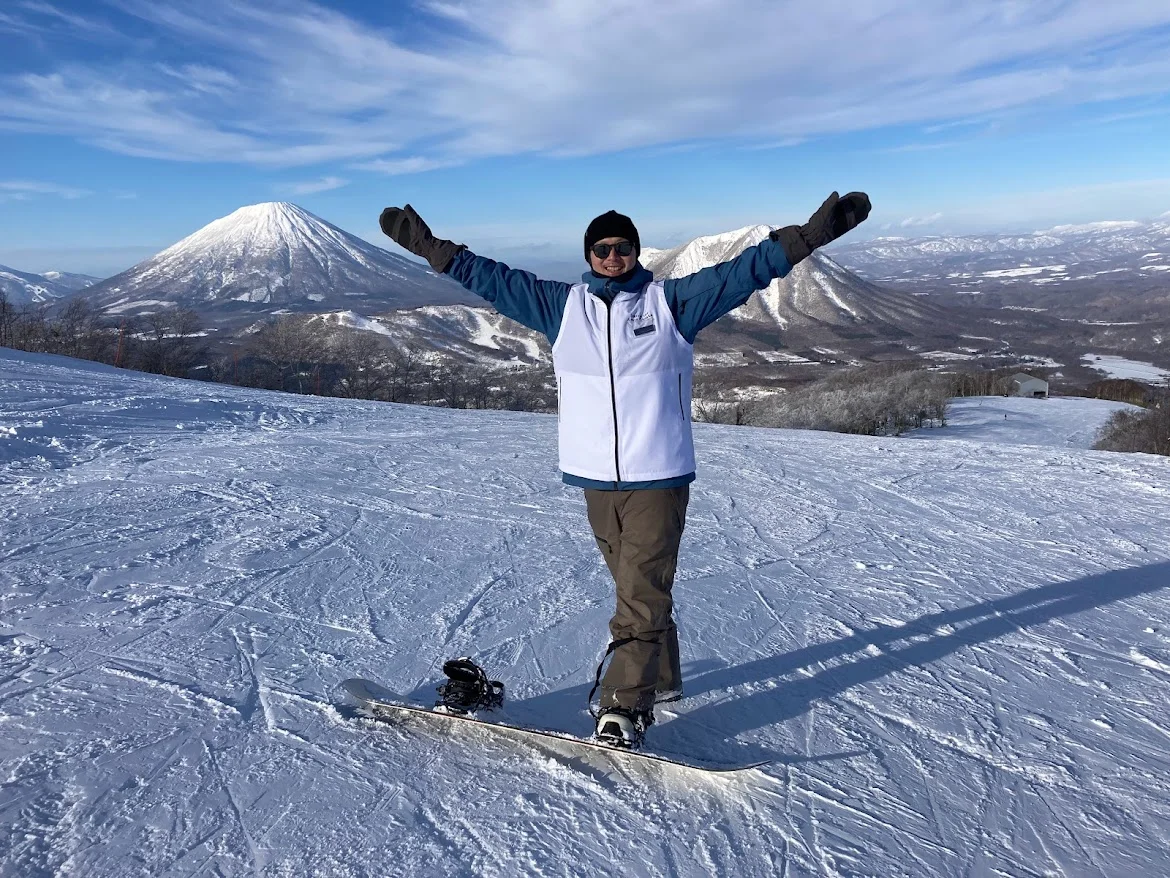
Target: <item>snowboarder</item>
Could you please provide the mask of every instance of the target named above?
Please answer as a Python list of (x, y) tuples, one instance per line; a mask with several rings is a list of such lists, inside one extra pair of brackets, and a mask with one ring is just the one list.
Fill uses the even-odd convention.
[(654, 719), (654, 703), (682, 698), (682, 681), (671, 591), (695, 466), (690, 417), (694, 341), (700, 331), (790, 270), (814, 250), (845, 234), (867, 218), (871, 205), (865, 193), (832, 194), (804, 225), (781, 227), (734, 259), (681, 278), (659, 281), (639, 263), (640, 237), (631, 219), (612, 210), (593, 219), (584, 235), (584, 255), (589, 267), (578, 284), (548, 281), (471, 252), (464, 245), (436, 238), (411, 206), (385, 208), (380, 217), (381, 230), (394, 241), (489, 302), (500, 313), (545, 335), (551, 344), (559, 398), (559, 454), (564, 483), (584, 488), (588, 517), (595, 539), (616, 585), (617, 607), (610, 624), (612, 660), (603, 678), (597, 668), (601, 695), (595, 737), (620, 746), (637, 747)]

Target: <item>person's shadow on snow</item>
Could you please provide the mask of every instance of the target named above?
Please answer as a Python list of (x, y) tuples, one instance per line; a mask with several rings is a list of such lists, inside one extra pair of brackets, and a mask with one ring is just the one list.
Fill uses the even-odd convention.
[[(1051, 584), (958, 609), (926, 615), (899, 627), (880, 625), (842, 638), (743, 664), (712, 671), (687, 682), (689, 696), (725, 689), (730, 697), (689, 710), (677, 733), (693, 735), (693, 724), (725, 743), (739, 734), (784, 722), (808, 711), (813, 702), (832, 699), (848, 690), (908, 668), (926, 666), (960, 650), (1051, 621), (1170, 587), (1170, 562), (1112, 572), (1069, 582)], [(655, 746), (674, 749), (672, 722), (654, 740)], [(797, 672), (831, 662), (836, 663), (809, 676), (793, 677)], [(851, 661), (835, 662), (873, 647), (880, 649), (880, 655), (862, 655)], [(773, 759), (791, 761), (791, 757), (771, 755)], [(747, 691), (739, 698), (733, 696), (741, 688)]]
[[(991, 642), (1010, 633), (1170, 587), (1170, 562), (1033, 588), (958, 609), (925, 615), (900, 626), (878, 625), (845, 637), (723, 669), (710, 660), (688, 663), (683, 671), (688, 700), (709, 692), (727, 692), (725, 697), (690, 709), (684, 700), (674, 717), (665, 718), (647, 735), (650, 750), (717, 764), (767, 760), (780, 763), (832, 760), (861, 754), (856, 752), (807, 755), (774, 752), (752, 742), (735, 740), (740, 735), (763, 727), (779, 725), (808, 711), (814, 701), (827, 701), (853, 688), (912, 667), (924, 667), (966, 647)], [(517, 700), (508, 700), (498, 720), (587, 736), (593, 725), (584, 705), (591, 682)], [(431, 684), (408, 694), (408, 700), (424, 703), (435, 695)], [(807, 669), (832, 662), (836, 664), (807, 676)], [(874, 646), (882, 651), (877, 655), (863, 654)]]

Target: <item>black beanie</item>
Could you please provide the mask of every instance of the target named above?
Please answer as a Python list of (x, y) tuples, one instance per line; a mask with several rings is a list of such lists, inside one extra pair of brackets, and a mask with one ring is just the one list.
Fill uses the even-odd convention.
[(586, 261), (589, 262), (591, 246), (600, 240), (611, 237), (619, 237), (624, 238), (634, 244), (636, 256), (640, 254), (640, 241), (638, 231), (629, 217), (611, 210), (592, 220), (585, 233), (584, 240), (584, 253)]

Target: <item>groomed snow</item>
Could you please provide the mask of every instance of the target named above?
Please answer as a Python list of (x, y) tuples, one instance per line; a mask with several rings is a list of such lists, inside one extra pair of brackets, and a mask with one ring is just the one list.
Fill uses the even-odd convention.
[(1117, 410), (1126, 409), (1137, 411), (1138, 407), (1119, 402), (1073, 397), (1043, 399), (991, 396), (953, 399), (950, 403), (946, 428), (922, 428), (905, 434), (908, 438), (939, 440), (963, 439), (995, 444), (1047, 446), (1053, 448), (1090, 449), (1095, 442), (1097, 433)]
[(428, 409), (285, 395), (176, 381), (0, 349), (0, 875), (593, 875), (608, 872), (639, 876), (1165, 876), (1170, 870), (1170, 460), (1147, 456), (969, 441), (932, 442), (696, 425), (701, 478), (694, 486), (676, 589), (688, 698), (650, 731), (653, 747), (718, 760), (772, 758), (768, 769), (719, 779), (468, 732), (445, 738), (426, 724), (396, 727), (346, 719), (334, 704), (340, 679), (365, 674), (417, 699), (431, 697), (443, 659), (471, 653), (508, 684), (510, 718), (583, 734), (590, 724), (582, 708), (612, 608), (612, 588), (587, 528), (581, 494), (557, 480), (554, 416)]

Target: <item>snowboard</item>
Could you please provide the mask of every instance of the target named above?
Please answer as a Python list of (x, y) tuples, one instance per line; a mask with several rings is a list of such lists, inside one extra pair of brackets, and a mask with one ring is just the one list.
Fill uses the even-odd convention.
[(650, 751), (621, 748), (590, 739), (576, 737), (563, 732), (516, 725), (505, 722), (481, 718), (475, 715), (455, 713), (401, 701), (398, 696), (375, 682), (359, 678), (352, 678), (344, 681), (341, 685), (360, 712), (375, 720), (390, 722), (410, 716), (426, 717), (440, 725), (457, 726), (470, 725), (537, 744), (541, 742), (552, 742), (592, 752), (599, 752), (618, 759), (638, 760), (674, 766), (684, 769), (715, 774), (725, 774), (749, 770), (769, 764), (767, 760), (729, 765), (710, 764)]

